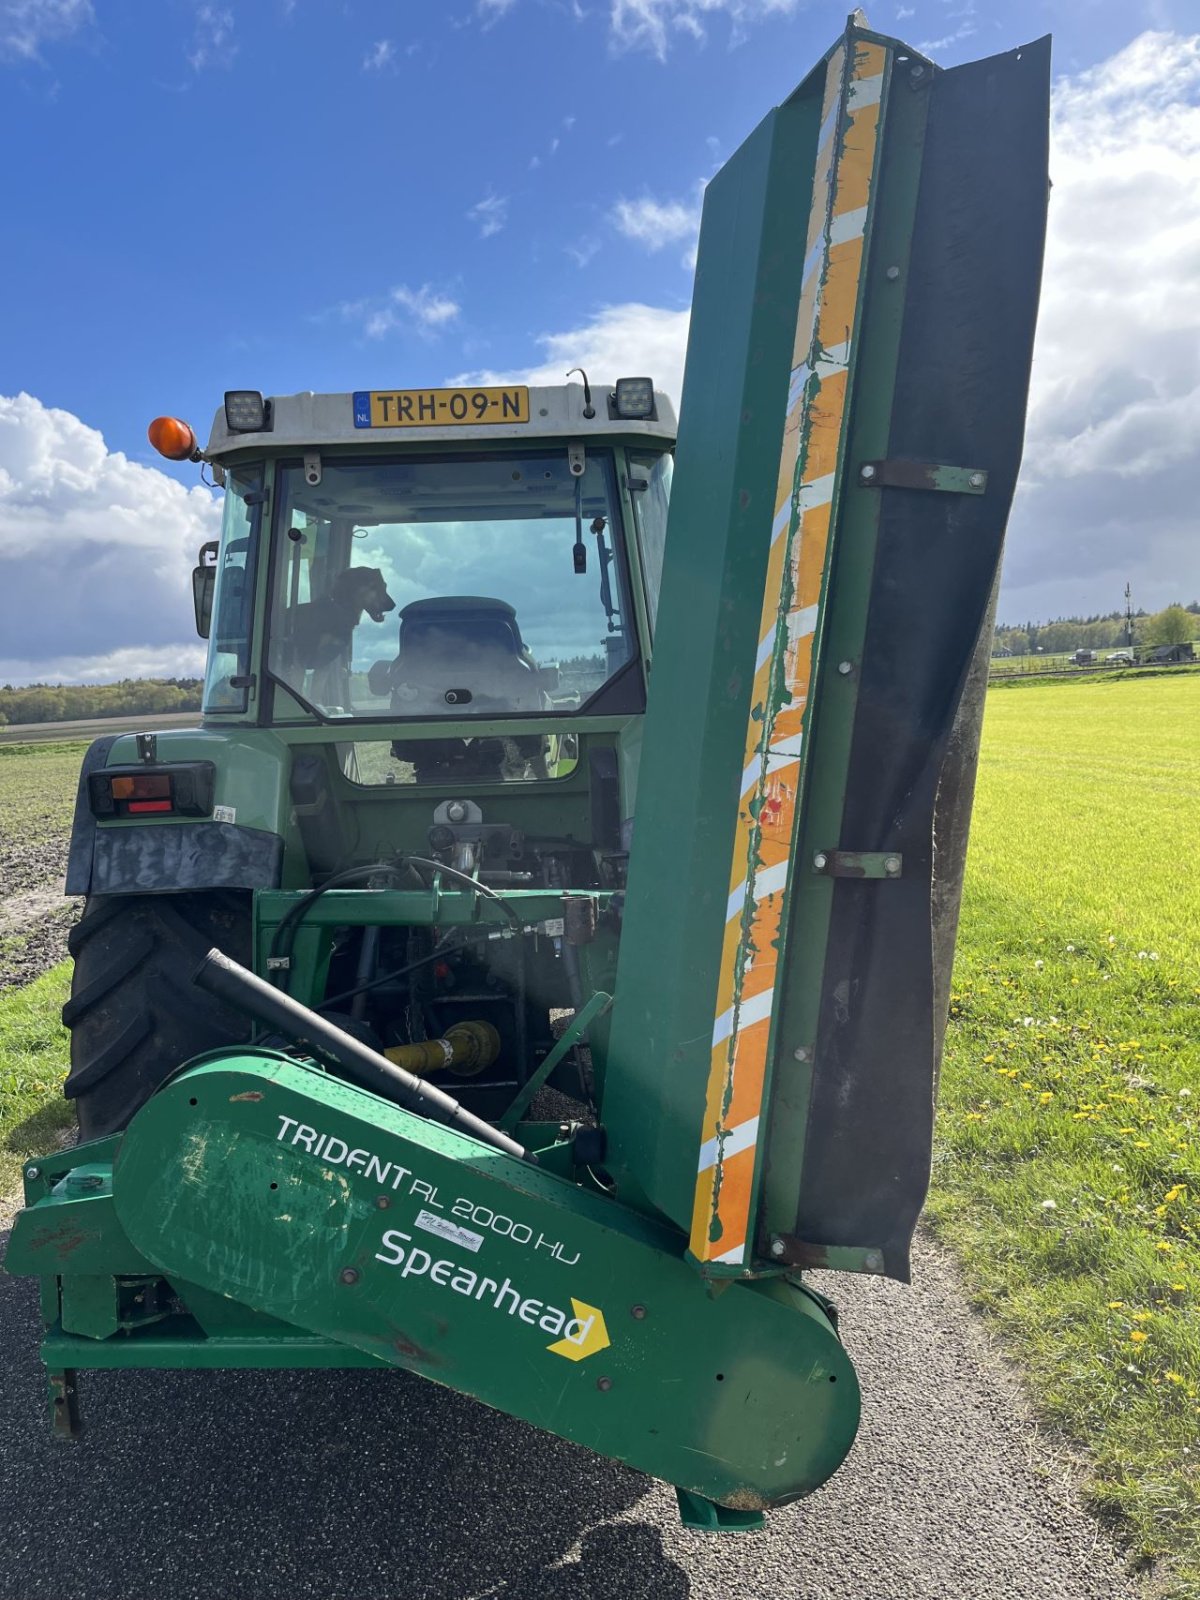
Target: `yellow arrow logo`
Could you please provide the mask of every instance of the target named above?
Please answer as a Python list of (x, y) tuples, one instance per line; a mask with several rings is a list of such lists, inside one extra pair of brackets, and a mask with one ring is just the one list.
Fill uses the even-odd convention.
[(602, 1310), (572, 1298), (571, 1303), (575, 1316), (567, 1324), (563, 1337), (547, 1347), (549, 1351), (573, 1361), (578, 1361), (609, 1347), (610, 1342)]

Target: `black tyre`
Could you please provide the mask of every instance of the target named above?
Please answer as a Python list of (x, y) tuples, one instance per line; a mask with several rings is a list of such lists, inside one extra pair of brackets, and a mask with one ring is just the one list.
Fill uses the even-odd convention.
[(63, 1021), (70, 1031), (70, 1071), (63, 1092), (75, 1102), (81, 1139), (96, 1138), (122, 1130), (160, 1082), (183, 1062), (203, 1052), (244, 1042), (250, 1035), (249, 1021), (222, 1007), (191, 985), (190, 976), (202, 955), (214, 945), (243, 964), (250, 964), (251, 908), (249, 895), (231, 890), (172, 895), (90, 897), (67, 942), (75, 961), (71, 997), (63, 1009)]

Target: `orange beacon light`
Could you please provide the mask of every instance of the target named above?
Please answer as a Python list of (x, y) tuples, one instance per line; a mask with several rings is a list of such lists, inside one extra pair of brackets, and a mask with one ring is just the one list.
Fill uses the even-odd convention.
[(198, 459), (200, 452), (194, 432), (188, 423), (179, 419), (164, 416), (153, 419), (148, 428), (149, 441), (156, 451), (169, 460), (180, 461)]

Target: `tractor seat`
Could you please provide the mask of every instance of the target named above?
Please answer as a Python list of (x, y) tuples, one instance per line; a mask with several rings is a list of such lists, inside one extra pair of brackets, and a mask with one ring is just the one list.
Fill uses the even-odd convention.
[(514, 608), (501, 600), (474, 596), (447, 596), (412, 602), (400, 612), (399, 646), (396, 670), (399, 677), (409, 673), (423, 677), (428, 673), (473, 666), (502, 673), (534, 670), (534, 664), (522, 640)]

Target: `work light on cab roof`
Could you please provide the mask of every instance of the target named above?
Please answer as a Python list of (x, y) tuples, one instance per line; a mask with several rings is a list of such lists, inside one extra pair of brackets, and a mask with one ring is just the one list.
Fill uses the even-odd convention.
[(224, 395), (224, 408), (227, 429), (232, 433), (251, 433), (269, 431), (271, 424), (271, 406), (260, 391), (226, 391)]

